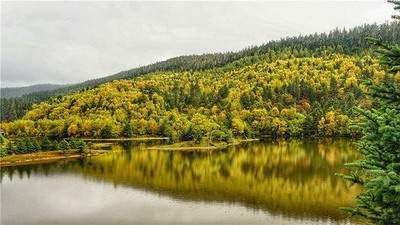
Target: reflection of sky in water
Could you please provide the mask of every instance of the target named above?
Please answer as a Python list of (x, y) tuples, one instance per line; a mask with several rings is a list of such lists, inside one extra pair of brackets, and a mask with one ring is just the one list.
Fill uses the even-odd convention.
[(89, 181), (77, 176), (70, 175), (42, 176), (33, 175), (29, 178), (19, 179), (15, 177), (11, 183), (8, 177), (3, 177), (1, 194), (2, 196), (1, 221), (3, 225), (14, 224), (28, 225), (32, 224), (45, 225), (50, 224), (54, 225), (61, 224), (80, 224), (84, 225), (97, 224), (129, 224), (139, 225), (144, 224), (148, 225), (155, 224), (254, 224), (278, 224), (282, 225), (289, 224), (330, 224), (329, 220), (314, 221), (306, 219), (302, 220), (270, 215), (264, 211), (245, 208), (237, 204), (182, 201), (153, 193), (145, 192), (136, 189), (121, 187), (115, 187), (111, 184)]
[(42, 164), (3, 168), (1, 173), (2, 181), (2, 224), (44, 224), (84, 224), (219, 224), (327, 224), (348, 223), (342, 221), (345, 217), (338, 207), (349, 205), (358, 191), (358, 187), (350, 186), (333, 173), (343, 171), (343, 163), (352, 161), (358, 157), (349, 140), (323, 141), (293, 141), (256, 142), (234, 147), (228, 150), (211, 152), (180, 152), (145, 150), (136, 143), (127, 144), (123, 149), (119, 144), (112, 147), (116, 152), (97, 157), (80, 160), (64, 161)]

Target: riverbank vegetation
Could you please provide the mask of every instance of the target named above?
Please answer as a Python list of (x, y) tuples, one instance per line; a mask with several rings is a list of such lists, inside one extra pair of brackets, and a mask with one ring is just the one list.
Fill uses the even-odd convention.
[(71, 138), (73, 139), (62, 139), (56, 140), (58, 139), (40, 138), (19, 138), (10, 140), (5, 138), (2, 135), (2, 142), (0, 145), (0, 156), (4, 157), (8, 155), (20, 154), (24, 154), (35, 153), (45, 151), (60, 151), (66, 153), (72, 151), (76, 151), (79, 153), (84, 153), (88, 148), (87, 144), (83, 140), (77, 139)]

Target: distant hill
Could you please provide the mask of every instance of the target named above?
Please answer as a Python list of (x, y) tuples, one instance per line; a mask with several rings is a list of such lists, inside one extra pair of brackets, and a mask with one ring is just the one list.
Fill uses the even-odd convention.
[(68, 86), (67, 85), (53, 84), (38, 84), (34, 85), (21, 87), (9, 87), (1, 88), (0, 91), (0, 95), (2, 98), (6, 98), (19, 97), (26, 94), (29, 94), (37, 92), (45, 91), (49, 91), (64, 87)]

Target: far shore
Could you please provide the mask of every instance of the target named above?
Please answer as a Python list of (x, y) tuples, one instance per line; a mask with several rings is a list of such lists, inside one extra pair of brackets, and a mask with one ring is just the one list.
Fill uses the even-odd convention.
[(196, 143), (192, 141), (180, 142), (168, 145), (163, 145), (151, 147), (146, 148), (146, 149), (153, 150), (157, 150), (178, 151), (206, 151), (217, 150), (226, 148), (230, 146), (238, 145), (245, 142), (259, 141), (259, 139), (237, 139), (239, 140), (235, 140), (231, 143), (223, 142), (214, 142), (210, 143), (206, 142)]
[[(73, 159), (96, 156), (106, 153), (113, 152), (108, 150), (91, 149), (84, 153), (80, 153), (76, 150), (68, 151), (65, 153), (61, 151), (41, 151), (33, 153), (25, 154), (21, 154), (11, 155), (0, 158), (0, 167), (23, 165), (48, 162), (65, 159)], [(167, 145), (162, 145), (145, 148), (152, 150), (182, 151), (209, 151), (223, 149), (232, 146), (240, 144), (246, 142), (254, 141), (258, 141), (260, 139), (235, 139), (232, 143), (220, 142), (213, 142), (209, 143), (205, 141), (198, 143), (191, 141), (178, 142), (173, 144)], [(83, 139), (89, 141), (114, 141), (137, 140), (166, 140), (169, 138), (161, 137), (138, 137), (134, 138), (122, 138), (100, 139)], [(104, 143), (108, 145), (112, 143)], [(98, 143), (94, 145), (100, 144), (101, 142)]]
[(129, 138), (82, 138), (82, 140), (87, 141), (138, 141), (155, 140), (169, 140), (169, 137), (133, 137)]
[(87, 152), (82, 154), (77, 151), (72, 151), (65, 153), (61, 151), (48, 151), (40, 152), (25, 154), (12, 155), (0, 158), (0, 167), (23, 165), (48, 162), (64, 159), (72, 159), (97, 156), (106, 153), (110, 152), (112, 151), (100, 150), (90, 150)]

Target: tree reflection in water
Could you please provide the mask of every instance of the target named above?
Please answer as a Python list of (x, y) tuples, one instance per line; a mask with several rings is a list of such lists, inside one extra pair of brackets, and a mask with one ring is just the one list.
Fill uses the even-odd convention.
[(359, 156), (349, 140), (326, 140), (318, 141), (292, 140), (290, 141), (277, 141), (255, 142), (229, 148), (225, 150), (210, 152), (185, 152), (175, 151), (145, 150), (145, 144), (136, 144), (128, 143), (113, 146), (113, 150), (120, 150), (115, 153), (83, 160), (65, 161), (45, 164), (4, 168), (1, 177), (7, 176), (11, 179), (17, 175), (21, 178), (28, 177), (33, 173), (46, 175), (60, 173), (82, 174), (85, 178), (93, 180), (111, 182), (115, 185), (123, 185), (163, 194), (188, 201), (219, 201), (239, 203), (251, 208), (266, 210), (270, 213), (297, 218), (331, 218), (336, 220), (343, 219), (345, 215), (337, 208), (350, 205), (358, 192), (358, 187), (351, 186), (333, 174), (344, 171), (343, 164), (352, 161)]

